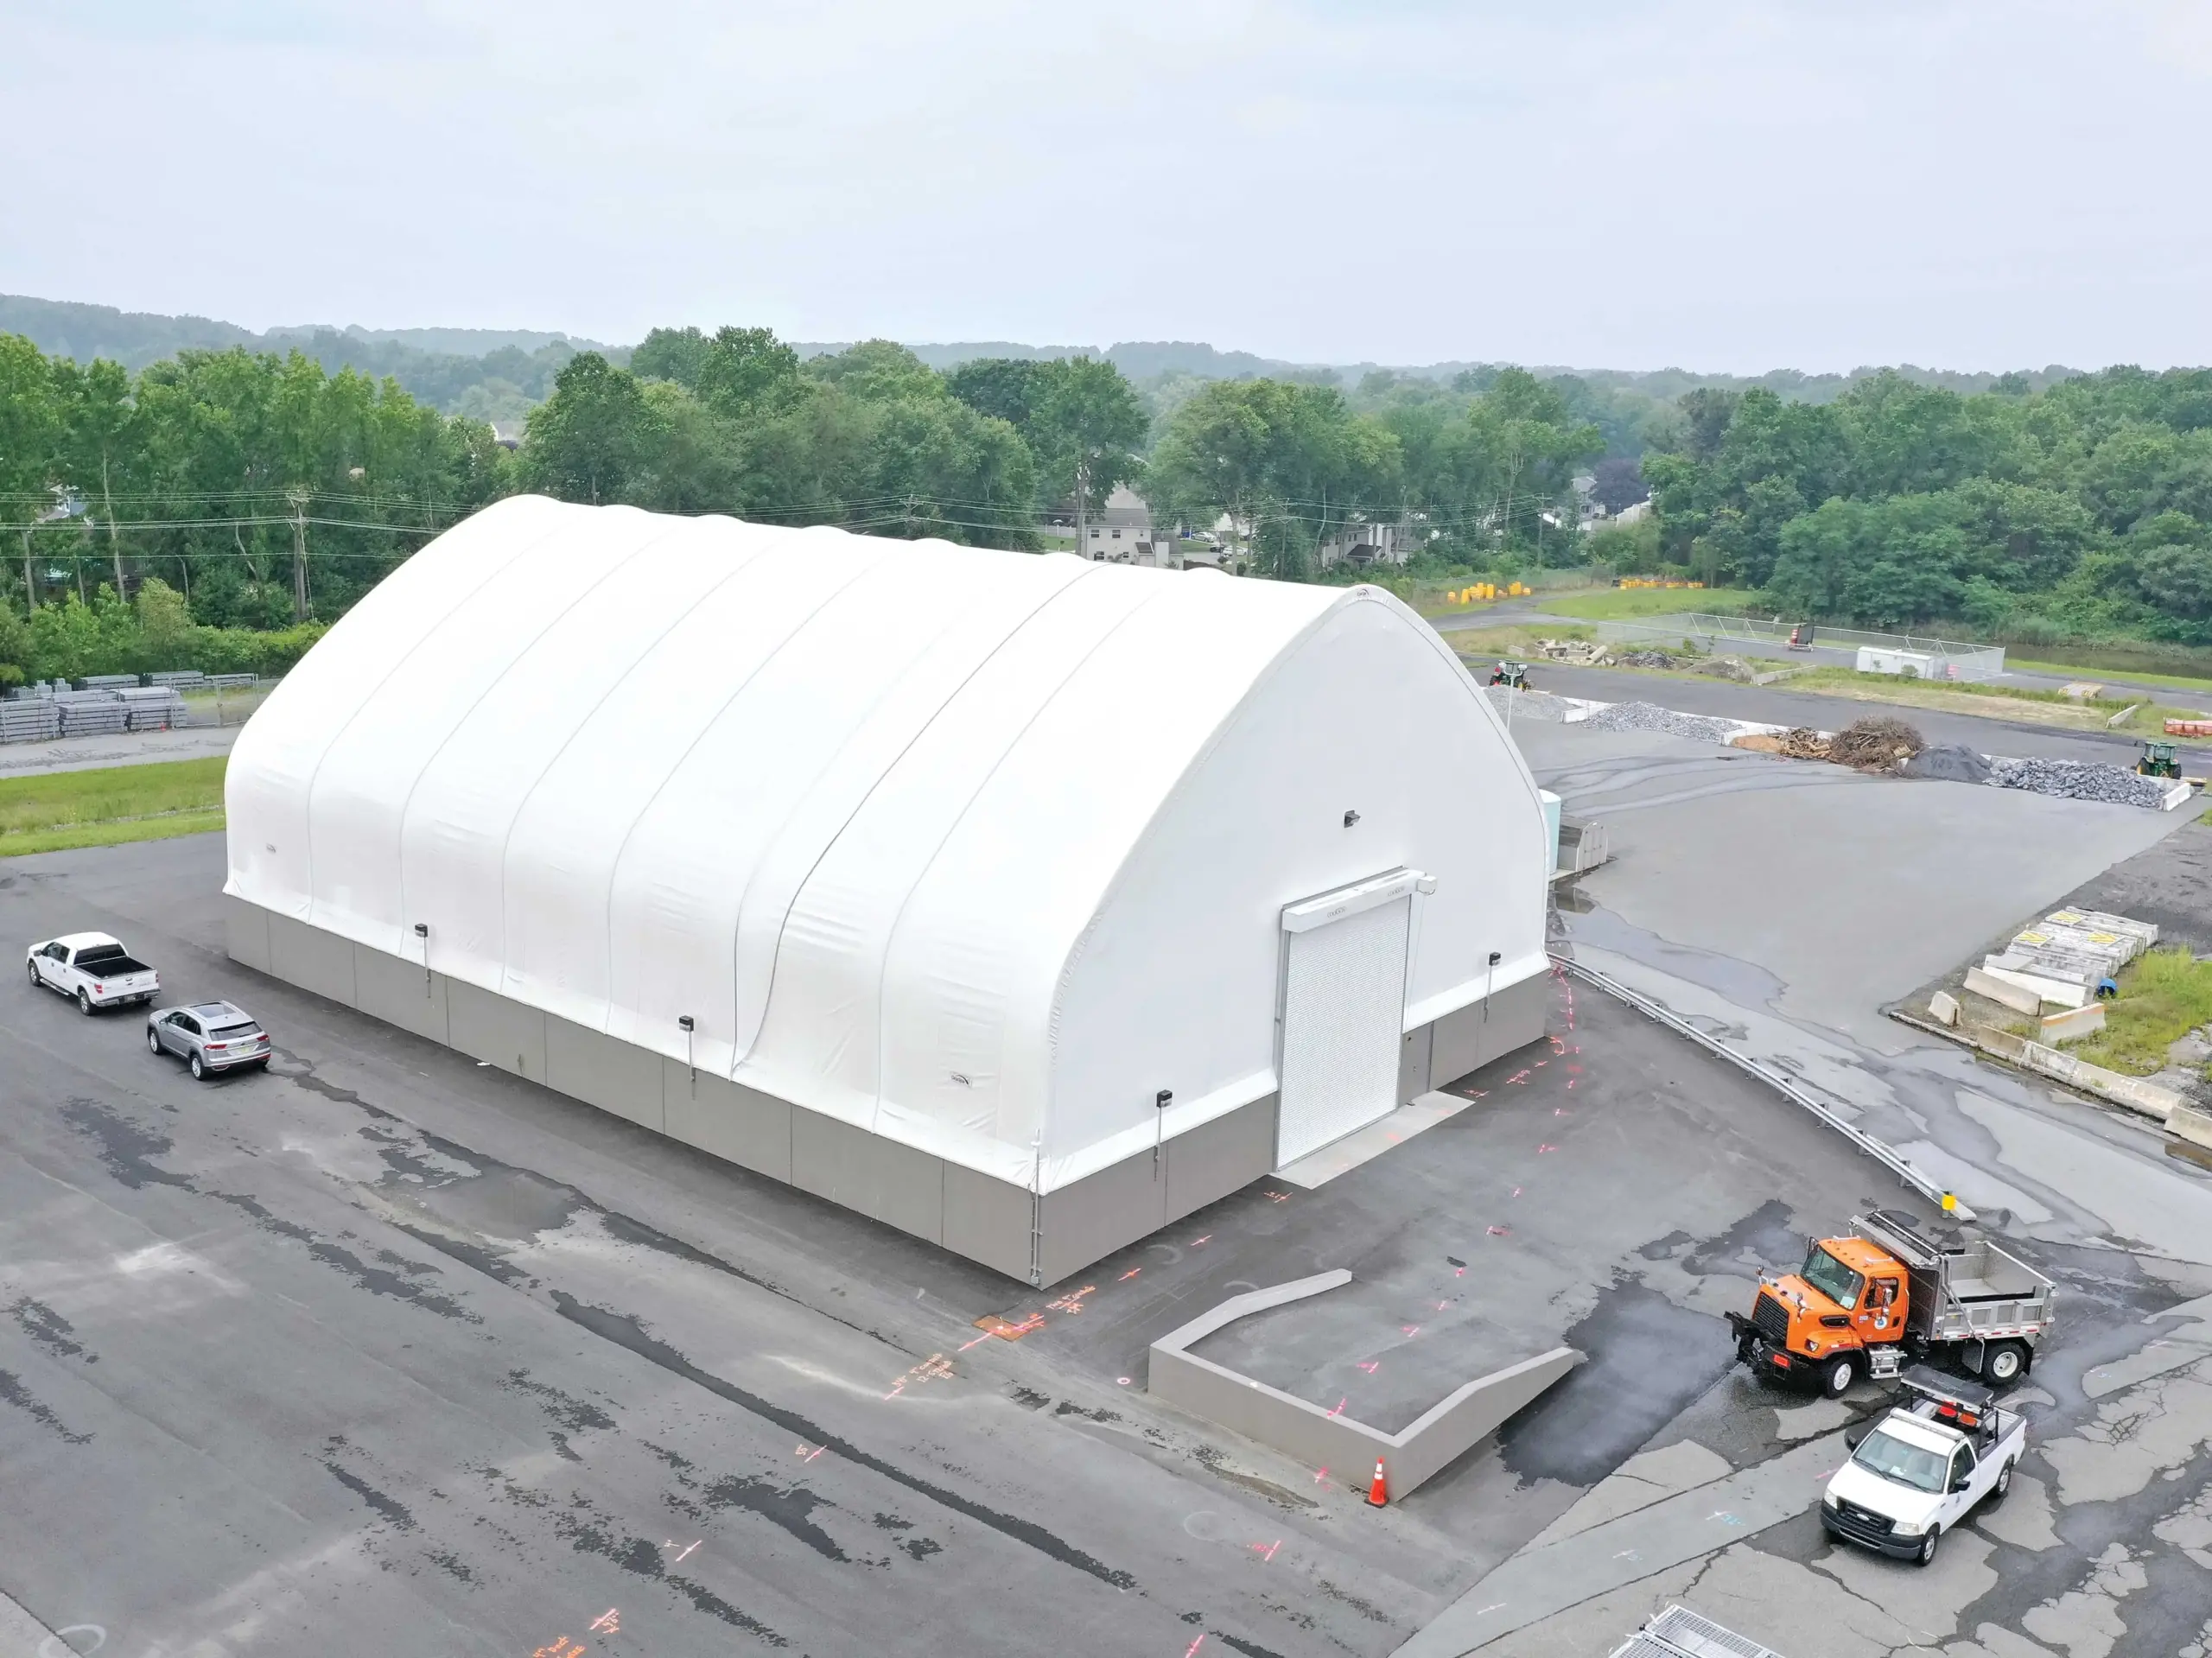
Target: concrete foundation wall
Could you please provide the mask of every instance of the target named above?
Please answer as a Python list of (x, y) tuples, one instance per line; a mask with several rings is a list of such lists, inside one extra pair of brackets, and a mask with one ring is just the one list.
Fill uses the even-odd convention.
[(1033, 1276), (1033, 1211), (1042, 1227), (1039, 1284), (1051, 1284), (1268, 1174), (1273, 1167), (1276, 1101), (1272, 1095), (1165, 1143), (1157, 1164), (1149, 1150), (1035, 1201), (1027, 1191), (605, 1035), (404, 960), (226, 897), (226, 937), (232, 959), (781, 1182), (789, 1184), (1026, 1282)]
[(1562, 1347), (1465, 1383), (1401, 1432), (1390, 1434), (1279, 1390), (1186, 1351), (1187, 1348), (1236, 1319), (1344, 1286), (1353, 1275), (1341, 1269), (1230, 1299), (1152, 1344), (1147, 1391), (1192, 1413), (1314, 1467), (1359, 1470), (1361, 1478), (1378, 1459), (1384, 1465), (1387, 1496), (1402, 1498), (1452, 1462), (1583, 1361), (1581, 1353)]
[(1430, 1076), (1423, 1090), (1445, 1088), (1501, 1056), (1542, 1039), (1551, 1001), (1551, 976), (1542, 974), (1496, 992), (1486, 1002), (1478, 1002), (1446, 1016), (1431, 1026)]

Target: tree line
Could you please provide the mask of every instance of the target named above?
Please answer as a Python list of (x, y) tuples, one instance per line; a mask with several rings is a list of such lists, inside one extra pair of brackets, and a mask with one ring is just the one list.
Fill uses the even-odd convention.
[[(1066, 520), (1134, 485), (1162, 525), (1228, 531), (1255, 575), (1324, 580), (1323, 553), (1388, 525), (1412, 548), (1415, 573), (1443, 576), (1592, 562), (1754, 588), (1786, 613), (1890, 627), (1948, 620), (1986, 632), (2127, 634), (2212, 643), (2212, 372), (2012, 376), (1966, 393), (1889, 373), (1858, 377), (1826, 402), (1791, 400), (1772, 387), (1694, 387), (1669, 403), (1605, 378), (1471, 367), (1446, 378), (1374, 370), (1349, 385), (1330, 371), (1135, 385), (1113, 363), (1085, 356), (979, 359), (942, 371), (882, 340), (808, 358), (765, 328), (657, 328), (626, 357), (564, 350), (515, 450), (480, 420), (438, 412), (397, 385), (297, 352), (190, 349), (137, 371), (43, 355), (26, 339), (0, 335), (0, 680), (152, 666), (277, 667), (429, 536), (514, 491), (1022, 549), (1065, 545)], [(1592, 477), (1595, 499), (1615, 509), (1651, 491), (1652, 513), (1635, 528), (1581, 533)]]
[(1966, 395), (1885, 374), (1861, 380), (1827, 404), (1789, 402), (1770, 391), (1693, 391), (1681, 398), (1675, 429), (1641, 461), (1656, 510), (1641, 551), (1716, 583), (1757, 588), (1787, 614), (1888, 628), (1955, 620), (1984, 635), (2018, 638), (2139, 637), (2212, 645), (2212, 371), (2113, 368), (2037, 388), (2024, 376), (2005, 377), (1990, 391)]

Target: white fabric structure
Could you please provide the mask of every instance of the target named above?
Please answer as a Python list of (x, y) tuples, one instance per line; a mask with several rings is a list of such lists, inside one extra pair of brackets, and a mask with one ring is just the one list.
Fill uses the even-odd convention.
[(1471, 678), (1433, 630), (1381, 589), (1308, 587), (523, 498), (494, 505), (429, 544), (333, 627), (240, 734), (228, 772), (231, 895), (1034, 1191), (1046, 1192), (1275, 1091), (1285, 905), (1396, 868), (1421, 870), (1435, 889), (1411, 899), (1403, 1028), (1410, 1031), (1543, 970), (1544, 826), (1534, 783)]

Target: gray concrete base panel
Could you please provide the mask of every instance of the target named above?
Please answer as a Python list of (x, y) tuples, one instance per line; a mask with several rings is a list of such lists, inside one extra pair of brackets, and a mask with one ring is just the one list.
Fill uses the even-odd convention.
[(269, 931), (270, 914), (265, 909), (226, 893), (222, 899), (227, 953), (232, 959), (264, 973), (270, 972)]
[(658, 1132), (664, 1132), (663, 1056), (550, 1014), (543, 1020), (544, 1062), (543, 1079), (549, 1087)]
[(1583, 1361), (1583, 1354), (1563, 1346), (1466, 1382), (1397, 1434), (1388, 1434), (1338, 1412), (1332, 1412), (1186, 1351), (1190, 1346), (1238, 1318), (1343, 1286), (1353, 1274), (1339, 1269), (1232, 1298), (1164, 1337), (1151, 1346), (1147, 1392), (1316, 1468), (1336, 1468), (1356, 1486), (1378, 1461), (1384, 1469), (1386, 1495), (1393, 1500), (1408, 1495), (1484, 1439)]
[(547, 1084), (545, 1058), (547, 1016), (543, 1012), (455, 979), (448, 983), (449, 1046), (512, 1073)]
[(448, 1014), (448, 981), (420, 965), (357, 943), (354, 956), (355, 1004), (361, 1012), (442, 1045), (451, 1045)]
[(272, 975), (349, 1007), (359, 1006), (354, 970), (355, 945), (350, 940), (265, 910), (269, 953), (264, 970)]
[(1444, 1088), (1502, 1056), (1544, 1038), (1552, 989), (1548, 974), (1539, 974), (1437, 1020), (1431, 1026), (1430, 1088)]
[(662, 1062), (664, 1133), (721, 1159), (787, 1185), (791, 1183), (793, 1106), (713, 1074), (696, 1071), (671, 1058)]

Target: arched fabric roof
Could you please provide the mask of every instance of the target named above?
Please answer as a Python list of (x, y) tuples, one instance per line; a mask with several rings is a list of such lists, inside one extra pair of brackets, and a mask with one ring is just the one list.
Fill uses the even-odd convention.
[[(1271, 1002), (1278, 907), (1338, 878), (1298, 848), (1255, 871), (1268, 816), (1300, 816), (1274, 794), (1285, 764), (1334, 825), (1345, 765), (1400, 763), (1474, 779), (1405, 785), (1376, 769), (1370, 809), (1483, 820), (1434, 826), (1425, 865), (1457, 865), (1420, 931), (1408, 997), (1428, 1019), (1483, 994), (1480, 943), (1508, 949), (1497, 986), (1542, 969), (1541, 829), (1531, 782), (1467, 675), (1426, 626), (1388, 595), (703, 518), (517, 498), (490, 507), (429, 543), (334, 626), (243, 730), (228, 771), (231, 894), (407, 960), (423, 959), (447, 975), (648, 1049), (683, 1058), (688, 1013), (696, 1066), (1020, 1184), (1049, 1191), (1157, 1132), (1149, 1096), (1116, 1070), (1154, 1025), (1183, 1081), (1171, 1134), (1271, 1090), (1272, 1013), (1252, 1004), (1233, 1039), (1187, 1014), (1249, 976)], [(1189, 981), (1165, 995), (1142, 906), (1173, 905), (1188, 929), (1215, 895), (1250, 887), (1234, 921), (1175, 946)], [(1478, 940), (1456, 918), (1485, 884), (1483, 866), (1516, 896)], [(1262, 771), (1204, 780), (1202, 762), (1239, 729)], [(1055, 1066), (1063, 1045), (1091, 1055), (1072, 1094)], [(1147, 856), (1139, 849), (1179, 812), (1204, 814)], [(1230, 931), (1249, 962), (1196, 959)], [(1448, 801), (1381, 800), (1427, 788)], [(1250, 704), (1282, 701), (1273, 727)], [(1109, 913), (1120, 889), (1141, 912)]]

